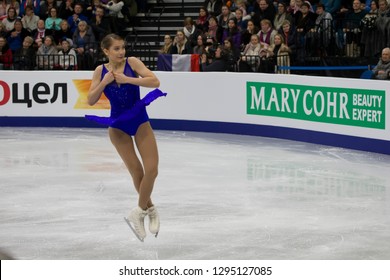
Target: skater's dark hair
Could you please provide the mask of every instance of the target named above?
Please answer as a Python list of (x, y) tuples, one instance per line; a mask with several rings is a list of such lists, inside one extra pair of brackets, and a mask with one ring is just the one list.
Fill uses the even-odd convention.
[(124, 41), (124, 39), (120, 36), (116, 34), (112, 33), (107, 35), (102, 39), (102, 40), (100, 45), (102, 50), (110, 48), (113, 42), (113, 41), (117, 40), (118, 41)]

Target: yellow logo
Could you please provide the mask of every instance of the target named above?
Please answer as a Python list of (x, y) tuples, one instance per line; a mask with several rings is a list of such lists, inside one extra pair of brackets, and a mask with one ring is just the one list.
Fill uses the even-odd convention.
[(78, 100), (74, 106), (74, 109), (110, 109), (110, 105), (109, 101), (105, 95), (104, 96), (104, 92), (98, 102), (94, 105), (90, 106), (87, 101), (88, 91), (90, 87), (91, 83), (91, 80), (73, 80), (73, 82), (79, 94)]

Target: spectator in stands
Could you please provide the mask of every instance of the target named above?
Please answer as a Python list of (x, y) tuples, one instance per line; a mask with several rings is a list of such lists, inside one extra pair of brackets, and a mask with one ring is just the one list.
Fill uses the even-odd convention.
[(73, 35), (73, 44), (76, 52), (78, 56), (78, 59), (81, 70), (89, 70), (93, 69), (94, 65), (95, 55), (97, 52), (98, 44), (96, 40), (92, 30), (88, 25), (86, 21), (80, 21), (76, 30)]
[(281, 34), (283, 38), (284, 44), (286, 44), (289, 48), (292, 54), (291, 57), (292, 58), (294, 57), (296, 48), (296, 31), (294, 27), (288, 20), (285, 20), (282, 25), (281, 29), (279, 29), (279, 34)]
[(73, 15), (74, 11), (74, 0), (62, 0), (58, 10), (58, 16), (63, 19), (67, 19), (66, 20)]
[(20, 4), (18, 0), (9, 0), (9, 3), (7, 5), (7, 11), (10, 8), (14, 8), (16, 12), (16, 17), (18, 17), (20, 12)]
[(269, 57), (269, 62), (270, 64), (268, 66), (269, 68), (267, 72), (274, 72), (275, 66), (277, 66), (278, 67), (276, 73), (283, 74), (290, 74), (290, 70), (286, 69), (281, 70), (279, 67), (284, 66), (290, 66), (290, 59), (291, 51), (289, 47), (285, 44), (284, 43), (283, 36), (280, 34), (276, 34), (274, 37), (274, 44), (271, 45), (267, 51), (268, 51)]
[(219, 45), (215, 51), (215, 54), (213, 59), (209, 60), (206, 53), (201, 56), (201, 61), (202, 71), (205, 72), (224, 72), (228, 70), (229, 68), (229, 61), (230, 55), (229, 51), (225, 49), (222, 45)]
[(367, 15), (362, 19), (361, 23), (363, 27), (362, 32), (362, 36), (361, 41), (364, 48), (364, 56), (367, 57), (375, 56), (379, 56), (381, 50), (380, 39), (380, 33), (376, 25), (376, 20), (377, 22), (379, 8), (378, 6), (378, 2), (375, 0), (371, 2), (371, 9)]
[(389, 45), (386, 39), (388, 36), (388, 32), (390, 28), (387, 28), (388, 25), (390, 21), (390, 11), (389, 6), (387, 0), (379, 0), (378, 3), (379, 8), (378, 11), (378, 16), (376, 21), (376, 25), (378, 29), (379, 33), (379, 38), (378, 42), (381, 50)]
[(40, 70), (50, 70), (54, 68), (58, 57), (57, 55), (58, 53), (57, 49), (54, 43), (54, 39), (53, 37), (49, 35), (50, 36), (45, 36), (43, 40), (43, 44), (38, 48), (36, 57), (36, 61), (37, 69)]
[(267, 19), (271, 22), (271, 26), (274, 21), (276, 13), (275, 7), (271, 4), (266, 1), (268, 0), (255, 0), (257, 1), (253, 3), (253, 10), (252, 19), (254, 20), (255, 24), (259, 26), (260, 28), (260, 23), (263, 19)]
[(227, 6), (225, 5), (222, 6), (222, 11), (220, 15), (218, 15), (217, 20), (217, 24), (224, 30), (228, 29), (228, 23), (231, 18), (235, 18), (235, 14), (231, 12)]
[(74, 6), (74, 11), (72, 15), (73, 16), (68, 17), (67, 20), (70, 27), (71, 32), (74, 33), (77, 29), (78, 25), (80, 21), (84, 21), (88, 23), (89, 21), (87, 17), (83, 14), (83, 8), (82, 4), (76, 3)]
[(191, 48), (194, 48), (197, 44), (197, 40), (198, 36), (202, 34), (202, 31), (196, 27), (191, 17), (187, 17), (186, 19), (185, 17), (183, 31), (188, 40), (191, 45)]
[(261, 28), (258, 34), (260, 40), (260, 44), (261, 43), (268, 45), (268, 46), (274, 43), (273, 40), (275, 34), (277, 34), (277, 30), (273, 29), (271, 21), (267, 19), (264, 19), (260, 21)]
[(287, 13), (287, 8), (285, 3), (283, 2), (279, 2), (277, 5), (277, 12), (274, 19), (273, 24), (275, 30), (279, 30), (281, 28), (284, 21), (287, 20), (291, 23), (293, 19), (290, 13)]
[(60, 69), (67, 70), (73, 70), (77, 69), (77, 55), (75, 51), (72, 47), (73, 42), (70, 39), (64, 38), (61, 42), (62, 49), (59, 52), (59, 63)]
[(241, 56), (241, 58), (239, 62), (239, 71), (242, 72), (257, 72), (257, 70), (260, 64), (260, 55), (262, 55), (263, 56), (267, 54), (264, 52), (266, 49), (265, 45), (260, 44), (260, 42), (259, 38), (257, 34), (253, 34), (251, 37), (251, 40), (249, 44), (247, 44)]
[(207, 40), (207, 36), (204, 34), (199, 34), (197, 40), (197, 44), (193, 49), (193, 54), (198, 54), (200, 55), (204, 53), (205, 51), (205, 45)]
[(40, 8), (39, 17), (44, 20), (51, 16), (50, 11), (52, 7), (57, 8), (57, 4), (56, 0), (46, 0), (42, 2)]
[(7, 70), (11, 68), (12, 66), (13, 57), (12, 56), (12, 52), (8, 45), (7, 41), (5, 37), (0, 36), (0, 70)]
[(237, 25), (237, 21), (236, 18), (231, 18), (228, 23), (228, 29), (223, 31), (222, 40), (220, 43), (223, 43), (224, 40), (229, 37), (232, 38), (234, 46), (237, 48), (240, 48), (241, 44), (241, 33), (238, 29)]
[(287, 7), (287, 12), (293, 16), (294, 19), (296, 13), (301, 10), (301, 5), (303, 4), (304, 0), (290, 0), (289, 5), (288, 9)]
[(382, 54), (380, 59), (378, 63), (374, 68), (373, 71), (373, 75), (374, 79), (387, 80), (389, 80), (390, 78), (390, 48), (387, 47), (382, 50)]
[[(293, 17), (293, 24), (296, 26), (298, 33), (302, 31), (298, 31), (300, 28), (304, 29), (303, 32), (306, 32), (313, 28), (314, 24), (315, 26), (315, 21), (317, 17), (317, 14), (313, 12), (310, 2), (306, 1), (301, 4), (301, 5), (299, 10), (297, 11)], [(307, 22), (308, 26), (304, 27)]]
[(217, 18), (213, 16), (211, 16), (209, 20), (209, 24), (207, 32), (207, 36), (212, 37), (216, 42), (220, 42), (222, 37), (223, 30), (222, 29), (218, 24)]
[(365, 17), (366, 11), (362, 9), (361, 5), (360, 0), (354, 0), (352, 7), (353, 10), (348, 13), (345, 18), (343, 26), (343, 30), (346, 35), (346, 55), (349, 57), (359, 57), (361, 54), (360, 49), (361, 39), (361, 35), (360, 22)]
[(49, 11), (50, 16), (45, 20), (45, 28), (53, 30), (53, 32), (55, 32), (61, 29), (60, 26), (62, 19), (58, 17), (58, 10), (56, 7), (52, 7)]
[(7, 18), (7, 0), (0, 0), (0, 21), (2, 21), (6, 16)]
[(124, 5), (124, 2), (121, 0), (114, 0), (110, 1), (106, 4), (102, 4), (103, 7), (108, 10), (108, 16), (110, 20), (110, 27), (111, 31), (117, 34), (122, 31), (125, 27), (126, 23), (125, 18), (122, 12), (121, 12)]
[(347, 14), (352, 8), (349, 2), (353, 2), (348, 0), (341, 0), (340, 7), (335, 13), (333, 17), (334, 21), (334, 26), (336, 33), (336, 40), (337, 50), (341, 56), (345, 56), (345, 34), (343, 30), (343, 29), (345, 18)]
[(29, 31), (31, 34), (37, 28), (37, 24), (40, 18), (35, 14), (32, 6), (27, 6), (24, 8), (25, 14), (24, 16), (23, 14), (22, 21), (23, 27)]
[(310, 30), (315, 28), (315, 22), (317, 14), (310, 12), (310, 5), (305, 2), (301, 5), (301, 9), (296, 14), (296, 25), (295, 23), (297, 33), (296, 38), (296, 59), (301, 62), (304, 61), (305, 57), (313, 50), (310, 49), (311, 43), (311, 37), (306, 35)]
[(318, 15), (315, 21), (315, 27), (309, 31), (312, 37), (311, 44), (311, 49), (315, 51), (311, 52), (317, 56), (324, 56), (328, 53), (333, 54), (332, 51), (333, 46), (330, 46), (331, 41), (333, 34), (333, 19), (330, 13), (325, 11), (325, 7), (322, 3), (318, 3), (316, 7), (316, 14)]
[(25, 37), (21, 48), (16, 51), (13, 58), (14, 64), (14, 69), (17, 70), (33, 70), (35, 67), (36, 57), (36, 51), (33, 47), (34, 39), (30, 36), (26, 36), (28, 37)]
[(16, 18), (17, 20), (16, 12), (15, 8), (11, 7), (10, 7), (7, 12), (7, 17), (2, 20), (2, 22), (4, 26), (6, 31), (8, 32), (14, 29), (14, 25)]
[(163, 45), (159, 51), (157, 52), (160, 54), (169, 54), (171, 53), (172, 43), (172, 39), (171, 35), (167, 34), (165, 34), (164, 37), (164, 41)]
[[(102, 1), (100, 0), (93, 0), (89, 3), (87, 3), (87, 7), (84, 9), (85, 13), (86, 16), (90, 19), (91, 19), (96, 16), (96, 11), (97, 7), (101, 6), (102, 8), (102, 4), (103, 5), (107, 3), (102, 3)], [(105, 11), (105, 14), (108, 14), (108, 12), (106, 13)]]
[(236, 0), (234, 4), (235, 4), (234, 7), (231, 7), (232, 12), (233, 11), (241, 10), (242, 12), (242, 16), (243, 20), (247, 20), (251, 19), (251, 15), (249, 14), (248, 13), (248, 9), (247, 4), (245, 0)]
[(196, 20), (195, 25), (196, 23), (196, 28), (200, 30), (204, 33), (207, 32), (209, 24), (209, 20), (210, 16), (206, 8), (204, 7), (200, 7), (199, 12), (198, 18)]
[(237, 24), (236, 24), (239, 31), (241, 33), (246, 30), (248, 21), (243, 19), (243, 13), (241, 9), (236, 9), (235, 11), (235, 15), (237, 22)]
[(173, 44), (171, 50), (171, 54), (192, 54), (192, 48), (190, 43), (186, 37), (184, 31), (182, 30), (178, 30), (174, 39)]
[(40, 10), (41, 0), (22, 0), (20, 4), (19, 15), (21, 17), (26, 14), (26, 7), (30, 6), (32, 9), (34, 14), (38, 16), (40, 12)]
[(95, 10), (95, 14), (91, 19), (91, 23), (90, 25), (92, 29), (95, 36), (95, 39), (99, 42), (107, 35), (111, 33), (110, 21), (105, 16), (105, 9), (101, 6), (96, 6)]
[(229, 8), (232, 12), (235, 12), (238, 7), (237, 6), (237, 1), (241, 2), (243, 0), (228, 0), (226, 1), (225, 2), (225, 3)]
[(31, 35), (29, 31), (23, 27), (22, 23), (20, 19), (16, 19), (14, 26), (14, 29), (10, 31), (8, 36), (7, 39), (9, 47), (12, 51), (13, 52), (22, 47), (22, 44), (25, 37)]
[(239, 61), (241, 52), (240, 53), (240, 49), (236, 47), (235, 46), (233, 42), (232, 38), (229, 37), (225, 39), (223, 43), (224, 47), (231, 53), (232, 58), (231, 58), (234, 63), (236, 63)]
[(291, 14), (291, 16), (294, 12), (295, 7), (296, 3), (296, 1), (294, 0), (290, 0), (286, 2), (286, 7), (287, 13)]
[(71, 31), (68, 23), (67, 20), (63, 19), (60, 24), (60, 30), (56, 31), (54, 34), (55, 43), (58, 47), (58, 49), (61, 49), (61, 41), (65, 38), (73, 39), (73, 34)]
[(361, 0), (361, 8), (363, 11), (364, 9), (366, 13), (370, 13), (369, 12), (371, 9), (371, 0)]
[(252, 19), (248, 20), (248, 21), (246, 30), (242, 32), (242, 34), (241, 38), (242, 44), (240, 48), (241, 49), (243, 50), (247, 44), (249, 44), (251, 40), (251, 36), (254, 34), (258, 34), (259, 30), (259, 29)]
[(33, 32), (32, 36), (34, 40), (34, 44), (33, 45), (36, 50), (43, 44), (43, 38), (44, 38), (49, 35), (53, 35), (53, 31), (51, 30), (46, 30), (45, 28), (45, 24), (44, 20), (40, 19), (37, 23), (37, 29), (33, 31)]
[(217, 16), (221, 14), (222, 10), (223, 2), (222, 0), (206, 0), (205, 2), (204, 0), (203, 6), (207, 8), (209, 14), (213, 16)]

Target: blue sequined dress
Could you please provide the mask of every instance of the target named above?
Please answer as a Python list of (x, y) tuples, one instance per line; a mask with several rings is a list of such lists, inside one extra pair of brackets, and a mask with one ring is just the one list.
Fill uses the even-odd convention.
[[(86, 118), (104, 125), (122, 130), (123, 131), (130, 135), (135, 135), (139, 126), (150, 119), (149, 118), (145, 107), (159, 97), (168, 95), (162, 92), (158, 88), (148, 93), (144, 98), (140, 99), (140, 90), (139, 86), (131, 84), (122, 84), (119, 86), (114, 80), (104, 88), (104, 93), (109, 100), (110, 101), (111, 109), (110, 117), (102, 117), (91, 115), (85, 115)], [(126, 59), (124, 74), (130, 77), (137, 77)], [(103, 63), (103, 66), (101, 77), (101, 80), (108, 71)]]

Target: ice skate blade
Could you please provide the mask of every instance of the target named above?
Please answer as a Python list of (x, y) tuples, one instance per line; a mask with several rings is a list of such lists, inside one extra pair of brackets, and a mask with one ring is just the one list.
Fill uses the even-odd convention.
[(124, 216), (124, 220), (125, 220), (127, 224), (133, 232), (137, 238), (138, 239), (142, 242), (144, 242), (144, 239), (139, 236), (131, 224), (129, 220), (125, 217)]

